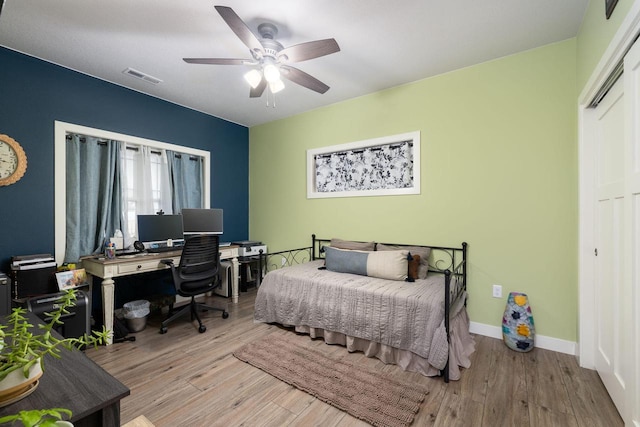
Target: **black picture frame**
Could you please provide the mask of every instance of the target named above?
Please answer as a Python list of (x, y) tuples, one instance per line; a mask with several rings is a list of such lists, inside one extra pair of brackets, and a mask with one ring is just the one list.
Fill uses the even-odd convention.
[(614, 9), (618, 2), (618, 0), (605, 0), (605, 11), (606, 19), (609, 19)]

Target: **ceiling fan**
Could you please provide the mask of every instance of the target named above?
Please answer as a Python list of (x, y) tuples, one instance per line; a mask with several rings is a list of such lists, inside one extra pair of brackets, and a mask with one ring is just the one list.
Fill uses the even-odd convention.
[(284, 89), (284, 84), (280, 78), (283, 77), (290, 81), (324, 95), (329, 88), (325, 83), (306, 73), (288, 64), (309, 60), (341, 51), (334, 38), (301, 43), (293, 46), (285, 47), (275, 39), (278, 30), (276, 26), (270, 23), (259, 24), (258, 28), (261, 38), (259, 39), (230, 7), (222, 6), (215, 6), (215, 8), (230, 28), (249, 49), (253, 59), (209, 58), (182, 58), (185, 62), (193, 64), (232, 65), (247, 65), (253, 67), (249, 72), (245, 74), (245, 78), (251, 86), (250, 97), (261, 97), (267, 86), (272, 94)]

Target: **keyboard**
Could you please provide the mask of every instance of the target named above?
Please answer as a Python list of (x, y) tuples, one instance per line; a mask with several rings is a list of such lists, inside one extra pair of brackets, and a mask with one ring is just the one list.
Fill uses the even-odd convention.
[(148, 247), (147, 252), (152, 253), (161, 253), (168, 252), (177, 251), (181, 249), (181, 247), (178, 247), (175, 246), (171, 247), (165, 247), (149, 248)]
[(119, 252), (117, 250), (116, 253), (116, 257), (126, 256), (135, 255), (139, 253), (138, 251), (125, 251), (127, 250)]

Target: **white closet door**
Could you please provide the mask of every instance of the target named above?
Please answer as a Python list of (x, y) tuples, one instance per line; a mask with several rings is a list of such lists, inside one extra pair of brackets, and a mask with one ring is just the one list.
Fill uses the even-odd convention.
[(632, 304), (625, 304), (630, 310), (631, 324), (628, 339), (632, 345), (631, 352), (630, 380), (628, 398), (626, 403), (629, 409), (628, 413), (627, 424), (640, 427), (640, 284), (640, 139), (640, 43), (636, 43), (625, 57), (624, 73), (626, 100), (627, 146), (625, 155), (626, 159), (625, 177), (626, 187), (625, 191), (630, 199), (628, 222), (626, 226), (629, 232), (628, 257), (630, 265), (627, 279), (630, 284), (629, 300)]
[(596, 181), (595, 236), (597, 249), (595, 282), (596, 352), (595, 360), (596, 368), (620, 413), (625, 413), (630, 363), (630, 352), (633, 346), (629, 338), (629, 328), (631, 324), (630, 299), (630, 287), (625, 278), (625, 249), (628, 233), (625, 211), (628, 200), (625, 196), (625, 104), (624, 85), (621, 78), (613, 87), (596, 109), (597, 119), (595, 143), (596, 169)]

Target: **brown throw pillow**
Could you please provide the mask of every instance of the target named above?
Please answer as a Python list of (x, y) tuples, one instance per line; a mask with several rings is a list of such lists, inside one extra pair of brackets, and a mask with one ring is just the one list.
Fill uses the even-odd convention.
[(420, 261), (420, 257), (419, 255), (415, 255), (409, 254), (408, 263), (408, 277), (410, 281), (415, 281), (413, 280), (419, 279), (418, 270), (419, 272)]

